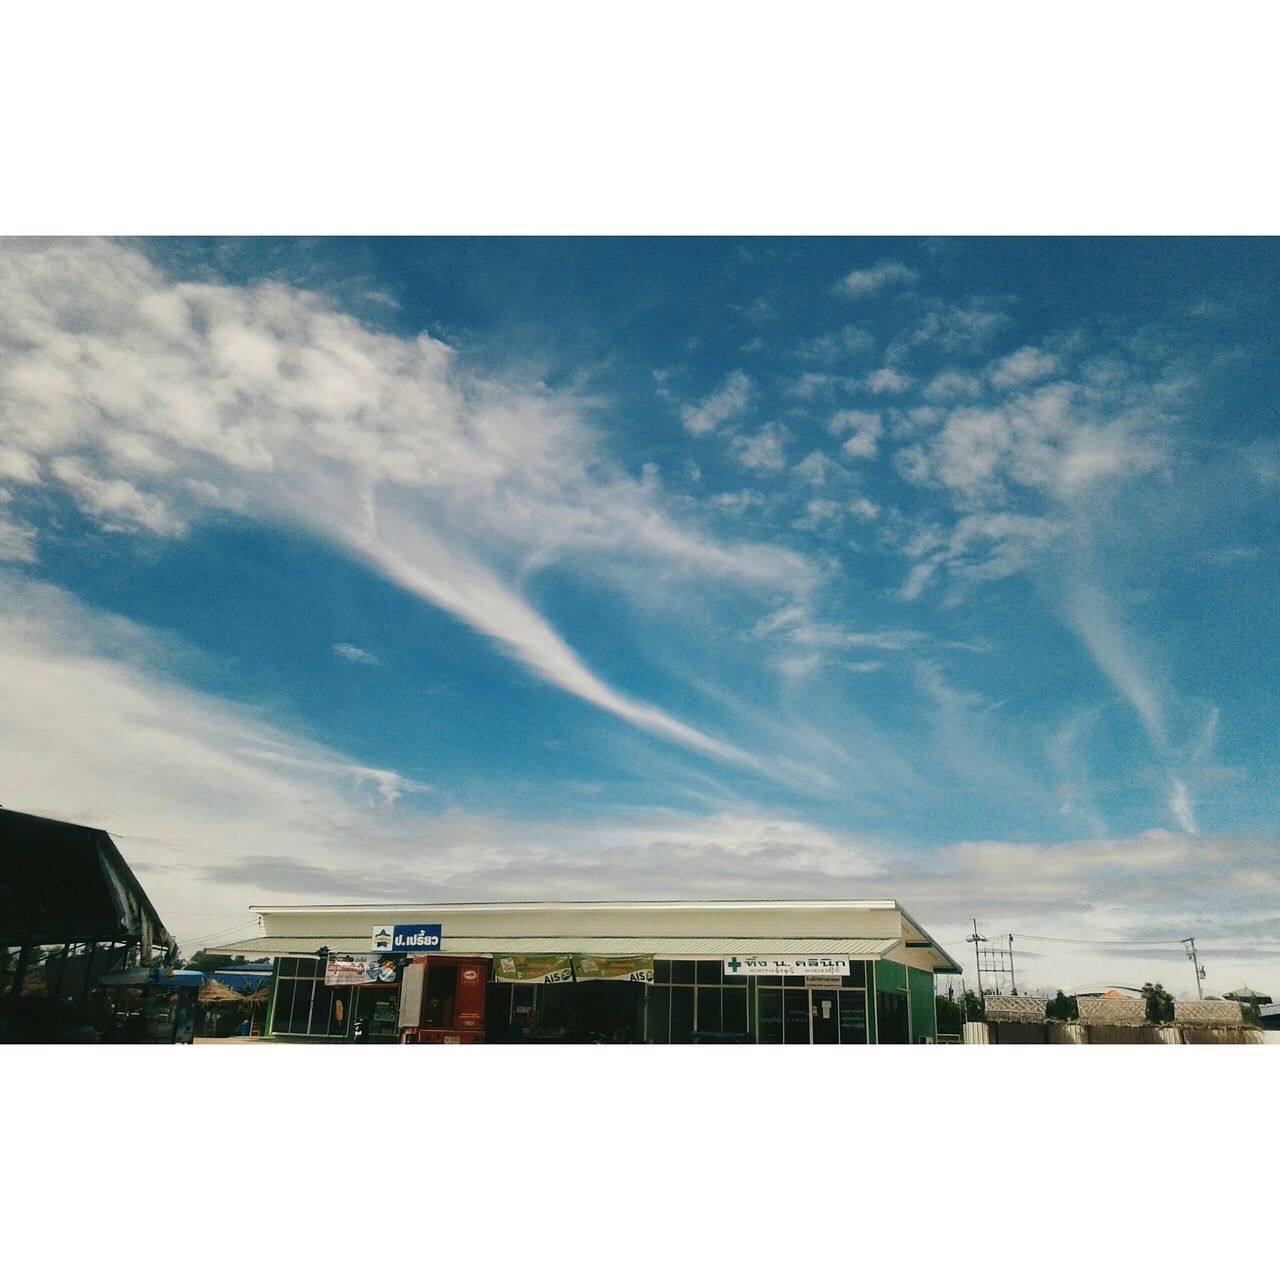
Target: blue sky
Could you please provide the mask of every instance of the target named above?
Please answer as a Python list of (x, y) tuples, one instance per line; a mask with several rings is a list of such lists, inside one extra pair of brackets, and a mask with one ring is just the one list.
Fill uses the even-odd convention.
[[(957, 951), (969, 916), (989, 932), (1122, 941), (1202, 938), (1218, 989), (1279, 979), (1276, 641), (1280, 253), (1274, 240), (1086, 239), (576, 239), (13, 241), (0, 248), (0, 804), (108, 826), (184, 940), (234, 931), (250, 902), (505, 897), (895, 896)], [(1044, 946), (1025, 961), (1033, 984), (1190, 978), (1179, 948)]]

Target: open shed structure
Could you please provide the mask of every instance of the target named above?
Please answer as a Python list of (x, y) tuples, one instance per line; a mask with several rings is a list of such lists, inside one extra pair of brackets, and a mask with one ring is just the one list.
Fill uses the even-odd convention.
[(60, 1039), (66, 1028), (82, 1021), (103, 976), (173, 962), (178, 947), (117, 847), (104, 830), (0, 808), (0, 950), (6, 963), (0, 981), (0, 1039)]

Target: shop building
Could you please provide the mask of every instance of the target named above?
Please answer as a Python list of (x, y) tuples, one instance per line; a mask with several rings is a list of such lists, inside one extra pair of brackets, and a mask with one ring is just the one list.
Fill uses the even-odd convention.
[(544, 1042), (905, 1044), (935, 1042), (934, 977), (961, 972), (955, 962), (896, 901), (844, 901), (411, 904), (257, 907), (262, 935), (228, 944), (227, 951), (273, 957), (274, 968), (266, 1034), (276, 1039), (333, 1042), (353, 1040), (412, 1043)]

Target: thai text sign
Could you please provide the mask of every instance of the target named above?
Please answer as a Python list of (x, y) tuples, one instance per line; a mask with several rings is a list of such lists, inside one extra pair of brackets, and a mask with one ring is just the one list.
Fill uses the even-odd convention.
[(366, 985), (397, 981), (398, 975), (395, 961), (389, 956), (370, 956), (350, 958), (329, 958), (326, 964), (324, 986)]
[(815, 956), (733, 956), (724, 959), (724, 974), (740, 976), (844, 976), (850, 973), (849, 957)]
[(577, 981), (600, 980), (615, 980), (650, 983), (654, 982), (654, 960), (652, 955), (608, 956), (577, 953), (571, 956)]
[(381, 925), (374, 928), (371, 941), (373, 952), (416, 953), (441, 951), (442, 926), (438, 924), (395, 924), (390, 926)]
[(495, 954), (493, 958), (493, 976), (498, 981), (522, 983), (547, 983), (570, 982), (574, 980), (571, 954)]

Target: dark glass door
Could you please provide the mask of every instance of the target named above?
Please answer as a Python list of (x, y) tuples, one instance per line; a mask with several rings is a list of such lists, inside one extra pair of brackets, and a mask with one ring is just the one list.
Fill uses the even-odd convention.
[(784, 1004), (784, 1043), (789, 1044), (801, 1043), (806, 1044), (811, 1043), (811, 1029), (810, 1024), (808, 990), (802, 987), (788, 987), (783, 990)]
[(840, 994), (839, 990), (815, 989), (809, 992), (811, 1006), (812, 1044), (839, 1044), (839, 1024), (838, 1001)]

